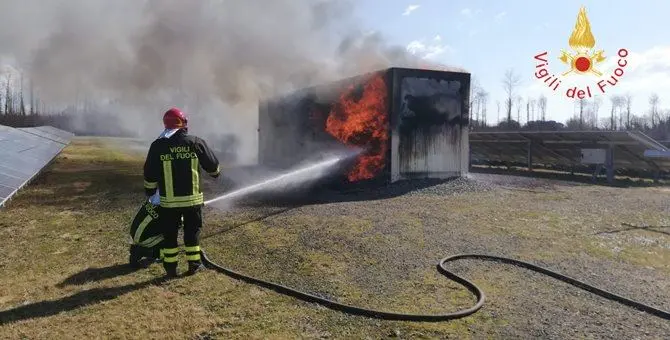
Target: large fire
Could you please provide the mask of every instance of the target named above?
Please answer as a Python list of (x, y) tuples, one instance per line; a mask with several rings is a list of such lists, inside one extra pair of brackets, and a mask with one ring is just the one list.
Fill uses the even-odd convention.
[(376, 74), (362, 86), (362, 92), (355, 84), (348, 87), (339, 98), (338, 102), (333, 105), (326, 122), (326, 131), (347, 145), (360, 147), (364, 149), (363, 153), (359, 156), (353, 168), (347, 175), (349, 181), (353, 182), (360, 180), (373, 178), (384, 166), (387, 149), (388, 131), (387, 88), (382, 74)]

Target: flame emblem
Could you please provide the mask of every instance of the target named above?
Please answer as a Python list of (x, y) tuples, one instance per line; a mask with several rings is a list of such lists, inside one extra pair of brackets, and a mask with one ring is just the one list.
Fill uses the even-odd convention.
[(561, 56), (558, 58), (564, 63), (570, 65), (571, 69), (563, 74), (564, 76), (573, 72), (580, 74), (592, 73), (598, 76), (603, 74), (595, 69), (594, 65), (606, 60), (603, 55), (604, 51), (600, 50), (593, 52), (593, 48), (595, 45), (595, 39), (592, 33), (589, 21), (586, 14), (586, 9), (582, 6), (579, 11), (574, 29), (569, 40), (569, 45), (575, 53), (571, 55), (564, 50), (561, 50)]

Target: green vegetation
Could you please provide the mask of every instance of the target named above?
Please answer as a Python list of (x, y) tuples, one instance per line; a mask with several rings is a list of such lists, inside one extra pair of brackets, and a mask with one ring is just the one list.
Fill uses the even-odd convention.
[[(154, 279), (164, 274), (159, 264), (137, 272), (126, 271), (128, 224), (143, 198), (141, 170), (142, 156), (115, 152), (102, 138), (76, 138), (41, 177), (17, 195), (0, 214), (0, 237), (4, 240), (0, 282), (0, 332), (6, 338), (69, 338), (92, 337), (115, 338), (371, 338), (484, 338), (527, 337), (525, 331), (542, 327), (529, 306), (547, 296), (558, 309), (569, 311), (607, 308), (565, 293), (577, 290), (508, 266), (467, 260), (454, 265), (455, 271), (484, 288), (488, 298), (485, 308), (471, 317), (442, 323), (391, 322), (348, 315), (290, 298), (210, 271), (161, 284)], [(617, 188), (582, 186), (569, 186), (551, 189), (535, 189), (535, 193), (505, 189), (458, 195), (405, 196), (365, 202), (336, 202), (297, 208), (269, 218), (240, 225), (263, 215), (252, 208), (227, 212), (205, 211), (204, 247), (215, 261), (232, 269), (356, 305), (379, 309), (417, 313), (444, 313), (471, 306), (475, 300), (467, 291), (437, 273), (434, 266), (441, 257), (457, 253), (486, 251), (540, 263), (578, 277), (599, 269), (603, 285), (618, 277), (641, 277), (667, 285), (670, 271), (670, 234), (663, 228), (606, 234), (601, 232), (623, 228), (621, 222), (666, 224), (663, 208), (670, 194), (658, 188)], [(625, 322), (630, 315), (647, 320), (636, 312), (614, 304), (608, 306), (622, 315), (612, 323)], [(633, 283), (622, 292), (641, 294)], [(664, 327), (652, 320), (649, 327)]]

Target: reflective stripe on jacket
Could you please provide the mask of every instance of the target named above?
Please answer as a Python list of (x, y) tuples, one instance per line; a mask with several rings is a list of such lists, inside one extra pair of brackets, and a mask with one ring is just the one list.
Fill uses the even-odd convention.
[(176, 208), (200, 205), (205, 202), (200, 183), (200, 168), (204, 169), (210, 176), (218, 177), (220, 173), (219, 161), (203, 139), (189, 135), (184, 130), (180, 130), (169, 138), (159, 138), (151, 144), (144, 166), (144, 187), (147, 195), (151, 195), (158, 189), (160, 193), (160, 206), (166, 208)]

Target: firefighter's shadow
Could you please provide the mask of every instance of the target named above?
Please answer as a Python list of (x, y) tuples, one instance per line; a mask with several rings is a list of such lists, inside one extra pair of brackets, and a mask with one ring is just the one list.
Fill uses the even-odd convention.
[(69, 285), (82, 285), (88, 283), (102, 281), (116, 277), (130, 274), (137, 271), (138, 269), (133, 268), (126, 264), (119, 264), (100, 268), (88, 268), (80, 272), (74, 274), (68, 277), (57, 285), (58, 288), (62, 288)]
[(4, 325), (10, 323), (23, 320), (52, 316), (65, 312), (74, 310), (94, 304), (114, 299), (122, 295), (153, 285), (158, 285), (163, 281), (162, 278), (156, 278), (151, 280), (142, 282), (113, 287), (97, 288), (87, 290), (62, 298), (54, 300), (36, 302), (24, 305), (8, 310), (0, 311), (0, 325)]

